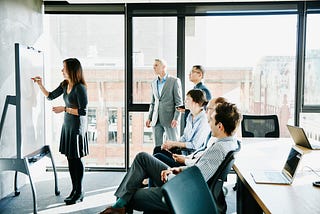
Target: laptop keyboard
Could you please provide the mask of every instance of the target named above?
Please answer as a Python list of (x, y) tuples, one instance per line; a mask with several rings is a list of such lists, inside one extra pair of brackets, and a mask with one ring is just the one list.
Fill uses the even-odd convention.
[(281, 183), (283, 182), (287, 182), (287, 181), (283, 175), (279, 172), (264, 172), (264, 176), (268, 179), (266, 180), (270, 180), (272, 181)]

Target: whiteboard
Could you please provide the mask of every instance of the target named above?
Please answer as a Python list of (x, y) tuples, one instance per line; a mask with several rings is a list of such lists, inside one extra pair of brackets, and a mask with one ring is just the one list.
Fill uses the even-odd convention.
[(16, 110), (17, 150), (17, 157), (20, 158), (35, 151), (45, 145), (45, 119), (44, 96), (37, 85), (30, 79), (35, 76), (44, 76), (44, 56), (43, 52), (27, 46), (16, 43), (15, 46), (16, 90)]

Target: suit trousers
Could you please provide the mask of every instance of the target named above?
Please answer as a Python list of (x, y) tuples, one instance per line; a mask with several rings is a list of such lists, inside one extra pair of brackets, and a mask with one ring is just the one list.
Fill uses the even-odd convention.
[(176, 167), (185, 166), (185, 165), (175, 161), (172, 157), (162, 153), (157, 153), (153, 155), (155, 156), (153, 157), (155, 157), (165, 163), (169, 166), (172, 167)]
[(178, 135), (178, 131), (177, 127), (173, 128), (170, 126), (171, 127), (166, 127), (161, 124), (158, 119), (158, 121), (154, 127), (153, 125), (153, 132), (155, 144), (156, 147), (162, 145), (164, 140), (164, 133), (166, 136), (166, 140), (168, 140), (177, 141)]
[[(143, 211), (150, 211), (154, 210), (167, 212), (168, 208), (166, 204), (162, 201), (162, 196), (161, 186), (164, 184), (161, 180), (161, 171), (167, 169), (169, 166), (149, 154), (144, 152), (139, 152), (136, 156), (132, 164), (115, 193), (115, 196), (119, 197), (123, 199), (127, 202), (129, 206), (136, 210)], [(149, 178), (153, 180), (155, 187), (147, 188), (141, 188), (142, 181), (146, 178)]]

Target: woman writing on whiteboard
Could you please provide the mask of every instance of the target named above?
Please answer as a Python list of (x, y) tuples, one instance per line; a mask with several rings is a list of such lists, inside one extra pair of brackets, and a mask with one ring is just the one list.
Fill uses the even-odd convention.
[(72, 190), (69, 196), (64, 200), (67, 205), (74, 204), (83, 200), (84, 194), (82, 188), (82, 183), (84, 172), (84, 166), (81, 158), (88, 155), (87, 123), (87, 102), (88, 104), (86, 83), (84, 79), (81, 63), (75, 58), (68, 58), (63, 61), (63, 66), (62, 73), (65, 80), (52, 92), (47, 91), (43, 85), (42, 78), (38, 76), (31, 79), (38, 84), (41, 90), (48, 100), (52, 100), (62, 95), (65, 102), (65, 106), (56, 106), (51, 109), (55, 113), (64, 113), (64, 122), (62, 126), (59, 151), (67, 157), (68, 161), (68, 165), (72, 183)]

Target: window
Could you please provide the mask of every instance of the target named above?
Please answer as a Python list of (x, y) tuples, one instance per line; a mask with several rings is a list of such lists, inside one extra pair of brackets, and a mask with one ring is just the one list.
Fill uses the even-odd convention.
[(193, 65), (199, 64), (204, 66), (206, 70), (204, 81), (211, 91), (213, 97), (222, 96), (235, 103), (240, 107), (243, 114), (277, 114), (279, 118), (281, 134), (282, 137), (289, 136), (285, 125), (288, 123), (293, 123), (295, 92), (296, 34), (296, 27), (297, 19), (295, 15), (265, 15), (247, 16), (244, 15), (240, 16), (232, 16), (186, 17), (186, 28), (185, 32), (186, 36), (186, 76), (186, 91), (193, 87), (187, 76)]
[(320, 87), (320, 42), (320, 14), (308, 14), (307, 19), (306, 47), (305, 70), (304, 93), (304, 105), (316, 105), (320, 106), (320, 95), (319, 97)]
[(88, 110), (88, 136), (90, 144), (95, 143), (96, 143), (97, 139), (97, 132), (96, 115), (96, 109), (90, 108)]
[(149, 104), (151, 100), (151, 83), (156, 77), (153, 70), (154, 59), (159, 58), (167, 61), (167, 72), (176, 77), (177, 73), (176, 69), (177, 41), (177, 21), (176, 17), (133, 17), (133, 54), (132, 52), (133, 59), (133, 104), (140, 104), (142, 103)]
[(300, 116), (300, 124), (299, 126), (303, 127), (305, 131), (308, 138), (320, 141), (320, 131), (319, 133), (320, 125), (319, 127), (320, 114), (318, 113), (301, 113)]
[[(152, 92), (151, 89), (151, 83), (156, 77), (153, 70), (153, 65), (156, 58), (164, 59), (167, 63), (167, 71), (170, 75), (177, 76), (177, 17), (133, 17), (132, 20), (132, 51), (132, 70), (132, 96), (133, 100), (132, 107), (133, 108), (142, 104), (150, 104)], [(129, 112), (129, 138), (130, 152), (129, 156), (131, 162), (137, 153), (143, 151), (150, 153), (152, 153), (154, 146), (152, 128), (147, 128), (145, 125), (148, 113), (148, 108), (145, 108), (138, 112)]]
[(305, 63), (304, 72), (303, 95), (303, 100), (302, 113), (300, 113), (299, 122), (300, 120), (299, 126), (303, 127), (308, 137), (308, 138), (320, 141), (320, 136), (319, 131), (320, 127), (319, 123), (320, 115), (320, 99), (319, 95), (320, 87), (319, 83), (320, 79), (320, 31), (318, 26), (320, 25), (320, 19), (319, 8), (318, 13), (312, 14), (307, 14), (306, 37)]
[(129, 141), (130, 145), (130, 163), (131, 163), (138, 152), (144, 151), (149, 153), (152, 154), (154, 146), (153, 136), (152, 132), (152, 128), (148, 128), (145, 126), (145, 122), (147, 119), (148, 112), (134, 112), (130, 113), (130, 132), (129, 130), (130, 137)]
[[(121, 139), (118, 140), (118, 130), (122, 133), (124, 133), (119, 130), (122, 130), (121, 122), (118, 123), (118, 114), (117, 109), (109, 109), (108, 112), (108, 121), (106, 126), (108, 131), (108, 143), (115, 143), (120, 142), (118, 143), (123, 143), (123, 139), (122, 136), (124, 135), (120, 135)], [(119, 118), (121, 118), (122, 114), (121, 113), (123, 112), (122, 109), (119, 109), (121, 114)], [(120, 125), (120, 127), (117, 126)]]
[[(50, 41), (47, 55), (46, 72), (47, 88), (50, 90), (54, 89), (63, 79), (61, 71), (63, 60), (70, 57), (75, 57), (79, 59), (83, 68), (86, 81), (88, 85), (87, 89), (88, 95), (88, 121), (89, 155), (83, 159), (85, 163), (86, 167), (95, 166), (124, 167), (124, 138), (122, 133), (124, 133), (124, 93), (125, 85), (124, 62), (124, 15), (60, 15), (46, 15), (45, 20), (47, 41)], [(51, 111), (47, 111), (47, 119), (51, 121), (47, 137), (52, 149), (55, 154), (55, 160), (58, 166), (64, 166), (66, 163), (66, 158), (58, 153), (61, 126), (63, 122), (63, 116), (53, 115)], [(52, 103), (46, 102), (49, 107), (60, 104), (65, 105), (61, 97)]]

